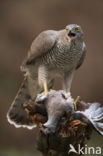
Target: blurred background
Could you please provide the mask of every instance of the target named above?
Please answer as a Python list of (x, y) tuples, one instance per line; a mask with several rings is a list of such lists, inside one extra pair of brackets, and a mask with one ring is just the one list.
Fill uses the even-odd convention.
[[(0, 0), (0, 156), (35, 156), (41, 155), (36, 151), (35, 146), (36, 140), (37, 130), (17, 129), (13, 126), (8, 123), (6, 118), (6, 114), (16, 94), (23, 79), (23, 75), (20, 71), (20, 66), (22, 61), (26, 55), (32, 41), (41, 31), (49, 29), (53, 29), (57, 30), (62, 29), (68, 24), (73, 24), (75, 23), (81, 25), (84, 32), (84, 39), (86, 43), (87, 49), (87, 55), (83, 65), (78, 71), (76, 71), (72, 86), (72, 94), (74, 98), (78, 95), (80, 95), (82, 99), (88, 102), (92, 102), (97, 101), (103, 104), (103, 0), (47, 0)], [(103, 146), (103, 138), (96, 133), (91, 139), (89, 146)]]

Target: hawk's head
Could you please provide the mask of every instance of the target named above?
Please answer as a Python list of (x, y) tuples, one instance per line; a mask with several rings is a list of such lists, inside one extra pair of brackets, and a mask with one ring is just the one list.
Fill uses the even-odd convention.
[(70, 41), (76, 38), (81, 38), (83, 36), (83, 32), (80, 26), (76, 24), (69, 24), (71, 25), (67, 25), (65, 29), (68, 36), (69, 41)]

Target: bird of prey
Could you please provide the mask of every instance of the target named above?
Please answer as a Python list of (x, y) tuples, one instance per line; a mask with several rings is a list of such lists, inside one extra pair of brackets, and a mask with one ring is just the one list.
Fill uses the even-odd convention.
[(83, 32), (80, 26), (79, 26), (75, 24), (71, 24), (71, 25), (66, 26), (66, 28), (62, 30), (58, 31), (51, 30), (45, 31), (39, 34), (33, 42), (26, 58), (21, 67), (21, 70), (26, 72), (26, 77), (28, 82), (28, 88), (31, 98), (33, 98), (37, 95), (38, 91), (39, 88), (43, 88), (44, 87), (45, 94), (49, 93), (48, 92), (47, 83), (52, 82), (50, 81), (57, 77), (56, 76), (62, 77), (64, 86), (64, 88), (67, 92), (70, 91), (72, 80), (74, 73), (75, 70), (79, 68), (83, 61), (85, 56), (86, 48), (85, 44), (83, 41)]
[[(25, 73), (25, 77), (22, 85), (10, 109), (15, 109), (15, 111), (20, 110), (20, 108), (24, 106), (22, 105), (25, 103), (29, 100), (35, 100), (37, 94), (44, 90), (45, 95), (49, 94), (48, 93), (48, 88), (56, 77), (61, 77), (63, 81), (63, 87), (66, 92), (70, 92), (70, 91), (72, 80), (75, 70), (79, 68), (83, 62), (86, 52), (86, 48), (85, 44), (83, 40), (83, 33), (82, 29), (79, 25), (75, 24), (69, 24), (71, 25), (67, 25), (64, 29), (57, 31), (53, 30), (49, 30), (41, 32), (35, 39), (31, 45), (30, 49), (29, 49), (27, 57), (24, 60), (21, 66), (21, 71)], [(22, 112), (20, 114), (25, 113), (21, 111), (18, 113)], [(12, 111), (11, 115), (14, 112)], [(13, 107), (16, 106), (18, 107)]]

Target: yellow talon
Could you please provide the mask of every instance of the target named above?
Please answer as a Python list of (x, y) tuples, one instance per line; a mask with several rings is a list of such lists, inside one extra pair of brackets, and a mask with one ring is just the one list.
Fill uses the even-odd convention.
[(45, 95), (48, 95), (48, 91), (47, 82), (44, 82), (44, 91)]
[(77, 110), (77, 105), (76, 105), (78, 101), (80, 98), (80, 96), (77, 96), (77, 97), (73, 104), (74, 104), (74, 110)]

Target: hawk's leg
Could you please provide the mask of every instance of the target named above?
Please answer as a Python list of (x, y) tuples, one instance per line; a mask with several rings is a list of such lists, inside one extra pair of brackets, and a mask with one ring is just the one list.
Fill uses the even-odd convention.
[(67, 93), (71, 91), (70, 90), (71, 86), (74, 73), (74, 70), (72, 70), (70, 71), (65, 73), (64, 76), (64, 80), (63, 87), (64, 89)]
[(77, 102), (79, 101), (80, 97), (81, 96), (77, 96), (77, 97), (73, 103), (74, 105), (74, 109), (77, 110)]
[(44, 91), (45, 95), (48, 95), (48, 89), (46, 80), (43, 84), (44, 88)]
[[(64, 89), (67, 93), (70, 97), (70, 90), (73, 78), (74, 73), (74, 69), (64, 74)], [(77, 110), (77, 108), (76, 104), (78, 101), (79, 97), (77, 97), (73, 104), (74, 104), (74, 109)]]
[(48, 69), (46, 65), (40, 65), (38, 69), (38, 81), (40, 86), (43, 87), (45, 95), (49, 94), (48, 93), (48, 87), (47, 83), (48, 77)]

